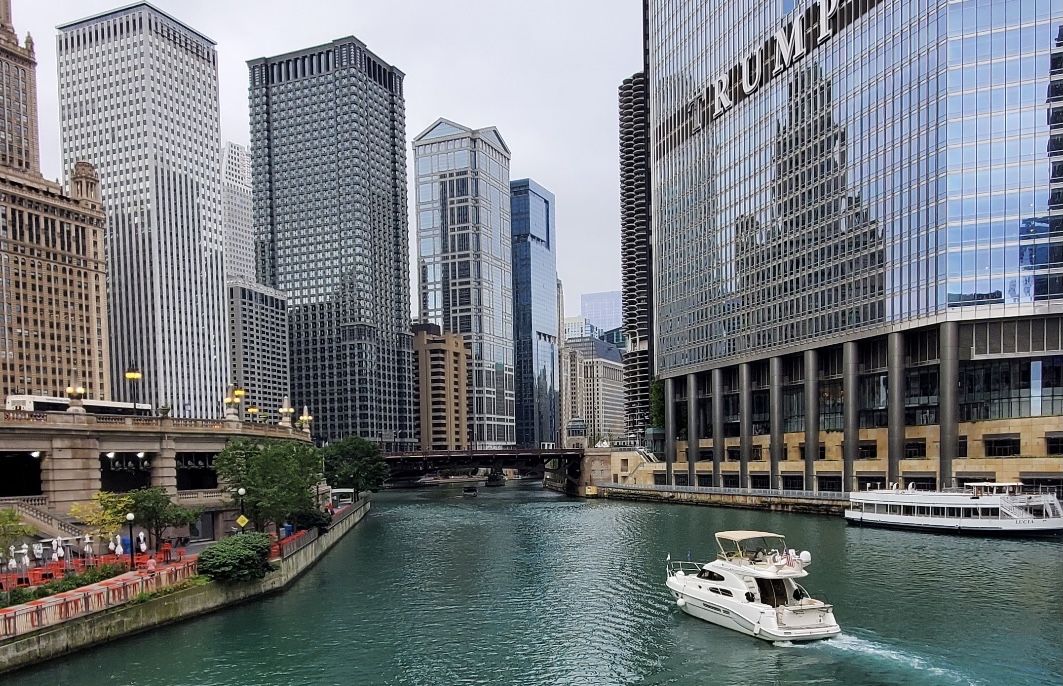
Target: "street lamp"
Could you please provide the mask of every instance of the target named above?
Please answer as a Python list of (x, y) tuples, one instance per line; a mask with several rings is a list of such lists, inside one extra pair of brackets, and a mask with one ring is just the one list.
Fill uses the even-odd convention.
[(134, 550), (133, 527), (133, 522), (135, 518), (135, 514), (131, 512), (126, 514), (126, 519), (128, 523), (129, 533), (129, 543), (130, 571), (135, 570)]
[(240, 500), (240, 513), (242, 517), (245, 514), (244, 509), (244, 501), (243, 499), (246, 494), (246, 488), (240, 487), (237, 492)]
[(251, 406), (247, 408), (247, 412), (250, 416), (250, 421), (254, 422), (257, 421), (257, 416), (261, 409), (255, 406)]
[(239, 416), (241, 411), (241, 404), (244, 400), (247, 393), (245, 389), (238, 384), (234, 387), (233, 395), (236, 402), (236, 409), (238, 414), (238, 418), (242, 419), (242, 416)]
[(310, 423), (313, 419), (313, 416), (309, 414), (308, 406), (304, 405), (304, 409), (302, 414), (299, 419), (305, 432), (310, 433)]
[(139, 400), (139, 392), (138, 394), (139, 382), (143, 376), (141, 371), (134, 361), (124, 372), (124, 376), (127, 382), (132, 388), (132, 392), (134, 407), (134, 414), (136, 414), (136, 406)]
[(237, 390), (231, 383), (227, 388), (226, 394), (224, 398), (224, 403), (226, 408), (225, 415), (227, 419), (237, 419), (237, 407), (243, 395), (237, 395)]
[(73, 382), (66, 389), (66, 393), (70, 401), (68, 411), (72, 413), (84, 413), (82, 402), (86, 392), (84, 387)]
[(278, 409), (281, 416), (280, 423), (279, 421), (280, 426), (291, 427), (291, 415), (295, 412), (294, 408), (290, 404), (289, 396), (284, 396), (282, 406)]

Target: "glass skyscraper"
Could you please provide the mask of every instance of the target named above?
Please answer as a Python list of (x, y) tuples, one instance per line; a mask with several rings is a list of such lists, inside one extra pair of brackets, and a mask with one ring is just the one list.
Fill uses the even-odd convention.
[[(668, 459), (689, 443), (686, 478), (723, 485), (796, 487), (847, 490), (877, 484), (944, 486), (975, 479), (1021, 479), (1029, 484), (1062, 483), (1063, 418), (1063, 5), (1056, 0), (914, 0), (718, 3), (689, 0), (647, 0), (652, 189), (655, 372), (665, 379)], [(696, 474), (697, 458), (712, 460), (711, 474)]]
[(386, 450), (406, 450), (415, 446), (413, 403), (412, 336), (410, 329), (404, 73), (380, 59), (352, 36), (277, 57), (249, 61), (253, 202), (258, 281), (288, 294), (292, 400), (295, 407), (308, 405), (314, 418), (312, 430), (316, 442), (333, 441), (352, 434), (378, 442)]
[(515, 422), (512, 271), (509, 159), (511, 153), (495, 128), (471, 129), (442, 118), (414, 139), (418, 244), (419, 301), (420, 321), (439, 325), (444, 332), (462, 334), (470, 346), (469, 420), (472, 447), (479, 450), (515, 445)]
[(555, 229), (555, 199), (552, 193), (529, 178), (511, 182), (513, 296), (514, 300), (513, 315), (516, 443), (519, 448), (539, 448), (545, 443), (560, 445), (560, 413), (558, 351), (559, 345)]
[(622, 327), (623, 320), (622, 297), (621, 291), (609, 291), (607, 292), (581, 294), (581, 316), (587, 319), (603, 331)]

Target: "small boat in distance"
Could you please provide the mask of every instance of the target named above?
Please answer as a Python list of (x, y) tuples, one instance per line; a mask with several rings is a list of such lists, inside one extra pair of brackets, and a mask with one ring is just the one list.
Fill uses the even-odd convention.
[(467, 486), (463, 488), (462, 495), (465, 497), (478, 497), (478, 491), (477, 487), (473, 486)]
[(726, 531), (715, 534), (719, 551), (717, 559), (706, 564), (674, 561), (669, 557), (666, 563), (667, 585), (679, 608), (690, 615), (721, 626), (768, 641), (802, 642), (830, 638), (841, 633), (831, 605), (812, 598), (795, 580), (808, 575), (806, 567), (811, 564), (811, 553), (786, 548), (785, 538), (778, 534), (753, 531)]
[(500, 472), (489, 472), (485, 485), (486, 487), (495, 487), (504, 486), (506, 482), (506, 477)]
[(969, 482), (963, 489), (940, 491), (919, 491), (910, 485), (906, 491), (898, 488), (861, 491), (850, 493), (850, 506), (845, 512), (846, 521), (851, 524), (931, 531), (993, 535), (1026, 536), (1063, 536), (1063, 510), (1057, 497), (1050, 492), (1032, 493), (1023, 492), (1023, 483)]

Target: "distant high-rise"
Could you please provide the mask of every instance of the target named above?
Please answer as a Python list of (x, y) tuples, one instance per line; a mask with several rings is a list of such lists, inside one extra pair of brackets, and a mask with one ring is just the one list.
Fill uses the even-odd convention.
[[(213, 40), (146, 3), (141, 2), (58, 27), (59, 98), (64, 171), (69, 175), (81, 159), (95, 165), (108, 218), (106, 244), (111, 329), (111, 371), (117, 387), (128, 367), (136, 365), (143, 374), (138, 398), (156, 405), (170, 405), (177, 416), (221, 416), (229, 369), (220, 190), (220, 143), (217, 56)], [(118, 396), (131, 399), (126, 389)]]
[(581, 315), (589, 320), (603, 331), (620, 327), (622, 323), (622, 296), (621, 291), (610, 291), (606, 292), (581, 294)]
[(250, 148), (226, 141), (222, 157), (222, 180), (221, 184), (223, 227), (225, 237), (224, 252), (225, 273), (227, 278), (254, 281), (256, 277), (254, 253), (254, 243), (252, 209), (252, 182)]
[(620, 134), (621, 218), (621, 243), (623, 328), (627, 341), (625, 358), (625, 415), (628, 432), (639, 432), (649, 426), (650, 410), (650, 388), (652, 377), (652, 293), (650, 225), (649, 122), (647, 81), (643, 72), (625, 80), (619, 89)]
[(511, 182), (514, 351), (516, 446), (524, 448), (539, 448), (546, 443), (558, 445), (560, 441), (560, 414), (558, 352), (559, 345), (557, 284), (555, 242), (555, 200), (553, 194), (529, 178)]
[(567, 412), (565, 418), (566, 425), (577, 416), (586, 421), (587, 435), (592, 445), (603, 439), (612, 440), (626, 436), (624, 416), (624, 366), (620, 352), (615, 346), (601, 339), (592, 337), (580, 337), (567, 340), (562, 352), (564, 372), (566, 376)]
[(246, 419), (276, 422), (281, 419), (278, 411), (285, 397), (290, 395), (288, 341), (287, 295), (284, 293), (251, 281), (228, 279), (227, 285), (229, 307), (231, 366), (233, 379), (246, 393), (240, 409)]
[(602, 334), (602, 329), (585, 316), (574, 316), (572, 317), (566, 317), (564, 321), (564, 336), (566, 340), (574, 338), (589, 337), (600, 338)]
[(468, 448), (468, 348), (462, 336), (443, 332), (437, 324), (413, 324), (413, 356), (417, 379), (415, 387), (418, 412), (417, 432), (420, 449), (424, 451), (464, 450)]
[(279, 56), (249, 60), (253, 200), (258, 281), (288, 293), (292, 396), (295, 407), (308, 405), (314, 417), (313, 434), (319, 443), (356, 435), (378, 442), (386, 450), (410, 449), (415, 446), (412, 349), (409, 315), (409, 285), (404, 73), (380, 59), (355, 37), (349, 37)]
[(515, 435), (512, 268), (510, 221), (509, 150), (494, 127), (474, 130), (441, 118), (413, 140), (416, 169), (420, 320), (439, 325), (444, 332), (462, 334), (471, 347), (470, 418), (473, 448), (486, 449), (514, 445)]
[(67, 387), (83, 387), (89, 399), (111, 399), (104, 248), (105, 220), (99, 193), (99, 180), (92, 165), (80, 161), (69, 169), (69, 195), (56, 183), (45, 180), (40, 173), (36, 87), (36, 62), (33, 42), (29, 35), (21, 46), (12, 24), (10, 0), (0, 0), (0, 69), (5, 83), (0, 105), (0, 253), (3, 271), (0, 288), (5, 324), (0, 330), (0, 359), (4, 359), (0, 390), (3, 396), (15, 394), (63, 396)]

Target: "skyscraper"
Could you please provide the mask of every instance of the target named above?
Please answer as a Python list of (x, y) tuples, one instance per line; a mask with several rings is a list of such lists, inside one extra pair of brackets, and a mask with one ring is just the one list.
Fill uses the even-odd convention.
[(514, 445), (515, 439), (512, 266), (510, 215), (509, 149), (495, 128), (471, 129), (441, 118), (414, 139), (417, 197), (419, 300), (421, 321), (439, 325), (444, 332), (463, 334), (471, 349), (470, 420), (473, 447), (484, 449)]
[(0, 67), (4, 88), (0, 104), (0, 295), (4, 324), (0, 329), (0, 389), (4, 396), (15, 394), (62, 396), (68, 387), (84, 387), (86, 398), (111, 400), (104, 244), (105, 222), (96, 172), (90, 164), (80, 161), (70, 169), (68, 196), (58, 184), (45, 180), (40, 172), (36, 86), (36, 62), (33, 42), (29, 35), (21, 46), (12, 24), (10, 0), (0, 0)]
[(654, 354), (657, 374), (665, 381), (666, 467), (684, 451), (690, 476), (711, 456), (713, 485), (848, 491), (872, 486), (949, 487), (968, 481), (1020, 481), (1031, 486), (1063, 486), (1063, 343), (1063, 4), (1015, 2), (984, 7), (944, 0), (794, 3), (771, 1), (702, 5), (681, 0), (648, 0), (652, 207)]
[(629, 432), (639, 433), (650, 425), (650, 388), (652, 377), (652, 295), (649, 151), (649, 101), (645, 73), (638, 73), (623, 82), (619, 90), (620, 136), (621, 222), (621, 243), (623, 330), (628, 340), (624, 361), (625, 371), (625, 421)]
[(232, 378), (246, 393), (239, 409), (247, 419), (276, 422), (281, 419), (279, 411), (285, 397), (290, 395), (288, 340), (288, 326), (287, 297), (285, 293), (251, 281), (229, 278), (227, 284)]
[[(80, 159), (95, 164), (107, 213), (107, 256), (112, 378), (119, 381), (128, 367), (136, 364), (143, 374), (140, 399), (156, 405), (170, 405), (178, 416), (221, 416), (229, 369), (220, 191), (220, 148), (217, 57), (213, 40), (144, 2), (60, 26), (57, 35), (60, 109), (64, 171), (71, 173)], [(117, 397), (131, 399), (123, 387)]]
[(592, 322), (595, 326), (604, 331), (620, 327), (622, 323), (622, 291), (609, 291), (607, 292), (581, 294), (581, 315)]
[(445, 451), (464, 450), (468, 448), (468, 347), (461, 335), (441, 332), (439, 325), (428, 323), (413, 324), (414, 365), (417, 378), (415, 386), (418, 412), (418, 430), (419, 446), (422, 451)]
[(227, 278), (254, 281), (256, 277), (255, 267), (252, 207), (252, 182), (250, 148), (227, 141), (223, 147), (221, 184), (223, 228), (225, 237), (224, 252), (225, 273)]
[(513, 296), (514, 300), (513, 319), (516, 443), (519, 448), (539, 448), (545, 443), (560, 445), (559, 362), (558, 299), (555, 244), (555, 202), (554, 195), (529, 178), (511, 182)]
[(313, 434), (319, 443), (356, 435), (378, 442), (387, 451), (415, 447), (412, 348), (409, 314), (409, 286), (404, 74), (375, 55), (359, 39), (348, 37), (280, 56), (249, 60), (253, 200), (258, 281), (288, 293), (292, 394), (295, 407), (308, 405), (314, 417)]

